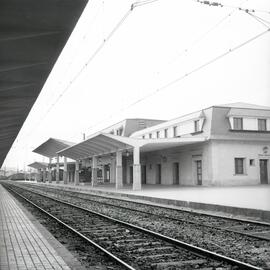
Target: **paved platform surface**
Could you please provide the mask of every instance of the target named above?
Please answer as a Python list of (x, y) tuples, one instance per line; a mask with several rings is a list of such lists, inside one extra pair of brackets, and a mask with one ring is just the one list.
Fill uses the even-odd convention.
[(71, 269), (62, 258), (44, 237), (34, 225), (26, 214), (22, 210), (18, 202), (0, 185), (0, 269), (3, 270), (47, 270), (53, 269), (58, 270), (66, 270)]
[(175, 186), (153, 185), (143, 185), (142, 190), (140, 191), (133, 191), (131, 186), (126, 185), (121, 189), (116, 190), (114, 184), (101, 185), (94, 187), (88, 184), (79, 183), (81, 184), (75, 187), (73, 183), (65, 185), (61, 181), (58, 185), (54, 182), (50, 184), (46, 182), (47, 183), (36, 183), (39, 185), (49, 185), (60, 188), (76, 190), (80, 192), (94, 192), (106, 194), (110, 196), (117, 196), (126, 197), (133, 199), (149, 201), (154, 203), (167, 204), (199, 210), (208, 211), (213, 211), (222, 213), (226, 213), (230, 215), (241, 216), (264, 221), (270, 222), (270, 185), (250, 186), (205, 187), (191, 187)]
[(54, 182), (50, 185), (61, 186), (63, 187), (68, 186), (75, 188), (86, 189), (97, 191), (103, 191), (124, 194), (131, 194), (135, 195), (159, 198), (192, 202), (212, 204), (220, 205), (243, 208), (247, 208), (261, 210), (270, 211), (270, 185), (248, 186), (234, 186), (212, 187), (206, 187), (202, 186), (198, 187), (194, 187), (155, 185), (143, 185), (142, 190), (140, 191), (133, 191), (131, 186), (125, 186), (121, 189), (116, 190), (113, 184), (102, 185), (94, 187), (90, 185), (84, 185), (81, 183), (78, 187), (73, 184), (64, 185), (63, 183), (56, 184)]

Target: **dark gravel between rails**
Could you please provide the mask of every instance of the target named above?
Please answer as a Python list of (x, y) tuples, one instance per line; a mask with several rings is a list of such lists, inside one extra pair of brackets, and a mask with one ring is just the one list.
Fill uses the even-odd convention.
[[(209, 215), (193, 212), (189, 212), (177, 210), (173, 210), (165, 207), (164, 208), (155, 206), (151, 206), (146, 204), (136, 202), (132, 202), (119, 199), (114, 199), (106, 197), (100, 195), (86, 194), (70, 191), (65, 191), (47, 187), (38, 187), (30, 185), (33, 190), (43, 191), (46, 194), (66, 195), (66, 196), (84, 199), (93, 202), (98, 202), (100, 203), (123, 208), (127, 208), (131, 210), (135, 210), (145, 212), (145, 213), (158, 215), (162, 217), (167, 217), (171, 219), (175, 219), (204, 226), (213, 227), (223, 230), (228, 230), (240, 233), (248, 234), (251, 236), (261, 238), (266, 240), (270, 240), (270, 224), (259, 222), (251, 222), (236, 220), (236, 219), (217, 217)], [(263, 232), (265, 232), (268, 231), (268, 238), (264, 238)]]
[[(217, 228), (230, 227), (236, 227), (243, 224), (243, 222), (233, 221), (226, 219), (216, 218), (212, 216), (200, 216), (195, 213), (189, 213), (166, 209), (158, 209), (158, 207), (137, 204), (114, 199), (103, 198), (99, 196), (94, 196), (87, 194), (80, 194), (76, 193), (77, 196), (71, 197), (69, 192), (58, 190), (52, 188), (42, 187), (42, 191), (40, 187), (34, 187), (35, 191), (41, 191), (66, 201), (112, 217), (124, 221), (152, 230), (165, 235), (214, 252), (266, 269), (270, 269), (270, 242), (266, 240), (255, 239), (251, 237), (232, 232), (224, 231)], [(250, 231), (254, 230), (261, 231), (269, 229), (268, 226), (249, 224), (244, 224), (244, 228)], [(181, 217), (181, 221), (170, 220), (164, 216), (173, 217)], [(103, 205), (109, 201), (115, 203), (115, 206)], [(188, 223), (190, 219), (195, 220), (197, 224)], [(119, 206), (129, 207), (134, 209), (127, 209), (119, 208)], [(161, 216), (148, 215), (149, 213), (155, 213)], [(98, 201), (97, 202), (87, 201), (90, 198)], [(136, 212), (137, 210), (149, 212), (145, 213)], [(206, 227), (201, 225), (207, 225)]]
[(34, 194), (29, 191), (13, 186), (12, 188), (21, 193), (35, 203), (46, 210), (50, 210), (54, 215), (69, 225), (74, 227), (93, 240), (117, 256), (137, 269), (202, 269), (206, 270), (215, 269), (241, 269), (236, 266), (231, 266), (226, 263), (217, 261), (176, 246), (168, 242), (152, 236), (148, 233), (139, 231), (138, 230), (103, 217), (100, 217), (95, 214), (64, 204), (60, 202), (56, 202), (49, 198)]
[(12, 194), (33, 216), (35, 216), (40, 223), (47, 228), (48, 231), (64, 246), (68, 249), (71, 253), (81, 264), (84, 269), (99, 270), (124, 270), (125, 268), (116, 263), (109, 258), (104, 253), (90, 245), (85, 241), (81, 238), (65, 228), (60, 224), (50, 217), (43, 213), (35, 207), (20, 197), (16, 195), (13, 191)]

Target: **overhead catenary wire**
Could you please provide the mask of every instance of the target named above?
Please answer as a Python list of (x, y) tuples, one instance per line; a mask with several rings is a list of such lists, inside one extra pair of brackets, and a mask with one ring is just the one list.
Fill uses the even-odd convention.
[(222, 7), (229, 8), (234, 8), (239, 10), (245, 12), (253, 13), (258, 12), (270, 14), (270, 11), (266, 10), (262, 10), (251, 8), (243, 8), (239, 6), (236, 6), (224, 4), (220, 2), (214, 1), (196, 0), (192, 0), (201, 4), (203, 4), (212, 7), (219, 7), (224, 8)]
[[(99, 45), (93, 53), (87, 60), (83, 66), (78, 70), (68, 84), (62, 91), (58, 96), (56, 99), (50, 106), (44, 114), (38, 121), (39, 122), (35, 125), (35, 129), (38, 127), (58, 102), (63, 96), (70, 88), (72, 84), (76, 81), (91, 61), (93, 61), (96, 56), (103, 48), (106, 44), (125, 21), (135, 8), (141, 6), (155, 2), (160, 0), (145, 0), (147, 1), (142, 1), (134, 2), (130, 7), (128, 10), (120, 20), (109, 33), (106, 38), (104, 38), (100, 45)], [(32, 129), (26, 136), (27, 138), (32, 133)]]
[(157, 94), (158, 93), (183, 80), (189, 76), (210, 65), (221, 59), (231, 53), (254, 41), (259, 38), (270, 32), (270, 28), (268, 26), (268, 29), (254, 36), (243, 42), (221, 54), (215, 57), (201, 65), (198, 66), (188, 72), (173, 80), (165, 84), (158, 88), (154, 91), (131, 103), (125, 107), (121, 109), (107, 117), (97, 122), (97, 124), (91, 125), (91, 128), (95, 127), (102, 122), (103, 122), (110, 119), (114, 114), (119, 113), (130, 108), (139, 103)]
[[(87, 60), (83, 65), (75, 74), (72, 79), (68, 82), (67, 86), (63, 89), (56, 99), (50, 106), (39, 120), (35, 127), (37, 128), (47, 116), (59, 101), (65, 94), (70, 88), (73, 84), (80, 76), (87, 67), (94, 59), (103, 48), (106, 44), (120, 27), (135, 8), (155, 2), (159, 1), (161, 0), (147, 0), (143, 1), (139, 1), (135, 2), (131, 5), (129, 9), (120, 20), (108, 35), (101, 43), (94, 52)], [(243, 8), (237, 7), (232, 7), (240, 10)], [(201, 1), (204, 2), (214, 3), (215, 2), (205, 1)], [(195, 0), (193, 1), (200, 2), (200, 0), (199, 0)], [(31, 132), (27, 135), (28, 136), (29, 136)]]
[(270, 27), (270, 22), (268, 22), (257, 16), (248, 12), (246, 13), (258, 22), (264, 26), (268, 28)]
[[(149, 0), (147, 1), (142, 1), (133, 3), (128, 11), (115, 27), (103, 41), (87, 61), (75, 75), (69, 83), (63, 90), (56, 100), (49, 108), (46, 112), (45, 114), (39, 121), (35, 128), (39, 126), (52, 109), (67, 91), (70, 87), (77, 79), (90, 62), (92, 61), (99, 52), (105, 45), (105, 43), (109, 41), (109, 40), (112, 36), (126, 19), (129, 15), (134, 9), (136, 7), (143, 6), (141, 5), (149, 4), (160, 0)], [(144, 98), (135, 102), (132, 106), (142, 101)], [(126, 109), (126, 107), (120, 110), (121, 111), (122, 111)], [(236, 8), (238, 7), (234, 7), (232, 8)], [(29, 136), (31, 133), (30, 131)], [(153, 94), (149, 95), (152, 96), (152, 95)]]
[[(197, 45), (203, 40), (213, 31), (217, 28), (230, 17), (239, 9), (234, 9), (225, 16), (218, 21), (212, 26), (203, 33), (196, 39), (187, 47), (185, 48), (173, 58), (178, 59), (181, 57), (185, 55), (193, 48)], [(175, 62), (177, 60), (173, 60), (171, 61), (170, 61), (166, 64), (168, 65)], [(250, 0), (245, 0), (241, 2), (241, 6), (244, 2), (246, 2)], [(160, 74), (161, 71), (160, 70), (156, 72), (156, 74)]]

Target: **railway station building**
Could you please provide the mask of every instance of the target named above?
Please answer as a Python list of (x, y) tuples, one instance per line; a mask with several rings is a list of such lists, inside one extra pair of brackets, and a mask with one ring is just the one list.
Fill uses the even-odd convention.
[[(79, 184), (81, 178), (85, 182), (91, 182), (93, 186), (102, 183), (114, 183), (117, 189), (126, 185), (132, 185), (133, 190), (140, 190), (143, 184), (192, 186), (201, 185), (205, 186), (220, 185), (245, 185), (268, 184), (270, 176), (269, 172), (270, 148), (270, 108), (256, 105), (241, 103), (235, 103), (226, 105), (214, 106), (167, 121), (147, 119), (127, 119), (88, 137), (87, 139), (77, 144), (69, 145), (63, 149), (54, 151), (53, 155), (68, 158), (75, 161), (75, 171), (70, 171), (73, 176), (75, 184)], [(64, 182), (67, 183), (67, 177), (64, 169)]]

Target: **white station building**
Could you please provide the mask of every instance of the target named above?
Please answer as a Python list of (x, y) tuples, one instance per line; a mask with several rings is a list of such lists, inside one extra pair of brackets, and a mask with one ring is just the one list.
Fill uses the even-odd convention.
[[(135, 190), (140, 190), (143, 184), (191, 186), (201, 185), (205, 186), (218, 185), (246, 185), (269, 184), (270, 136), (270, 107), (261, 106), (243, 103), (233, 103), (233, 104), (214, 106), (167, 121), (146, 119), (127, 119), (97, 133), (92, 135), (83, 141), (56, 152), (58, 156), (73, 159), (75, 163), (75, 171), (64, 172), (64, 183), (70, 182), (70, 179), (74, 179), (74, 184), (78, 184), (82, 181), (91, 182), (93, 186), (102, 183), (115, 183), (116, 189), (128, 184)], [(64, 171), (68, 167), (64, 165)]]

